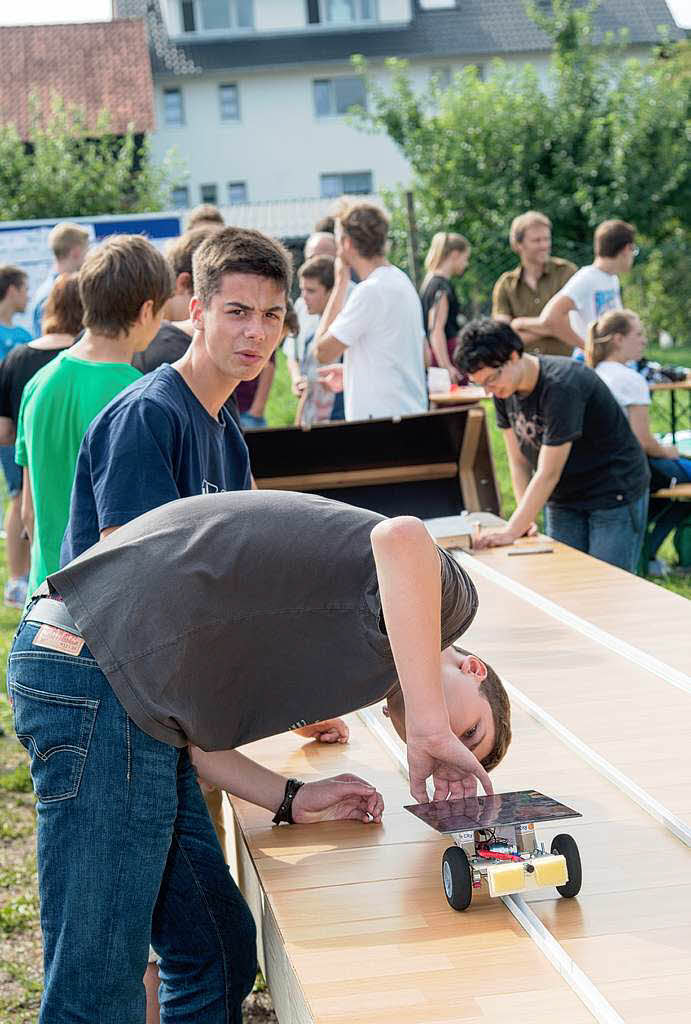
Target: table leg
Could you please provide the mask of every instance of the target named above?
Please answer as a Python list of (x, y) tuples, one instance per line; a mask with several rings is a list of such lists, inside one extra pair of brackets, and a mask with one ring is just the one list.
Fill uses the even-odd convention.
[(670, 404), (671, 424), (672, 444), (676, 444), (676, 398), (674, 390), (670, 390)]

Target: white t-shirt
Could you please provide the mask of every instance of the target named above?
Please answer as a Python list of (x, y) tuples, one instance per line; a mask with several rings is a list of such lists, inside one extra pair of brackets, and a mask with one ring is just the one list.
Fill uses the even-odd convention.
[(283, 350), (286, 357), (300, 363), (304, 354), (306, 339), (315, 333), (318, 327), (320, 319), (320, 314), (309, 314), (304, 299), (300, 295), (295, 301), (294, 306), (298, 319), (300, 330), (296, 337), (288, 336), (283, 343)]
[(393, 417), (424, 412), (428, 407), (424, 365), (424, 332), (421, 303), (418, 294), (407, 276), (395, 266), (387, 265), (378, 268), (356, 286), (328, 331), (347, 347), (344, 357), (344, 396), (346, 420)]
[(609, 310), (622, 308), (621, 292), (618, 276), (604, 272), (593, 264), (579, 269), (562, 288), (558, 294), (570, 296), (576, 307), (570, 312), (571, 327), (585, 340), (589, 324)]
[(596, 372), (607, 384), (616, 400), (624, 410), (630, 405), (649, 405), (651, 400), (648, 385), (642, 376), (635, 370), (619, 362), (612, 360), (604, 360), (597, 365)]

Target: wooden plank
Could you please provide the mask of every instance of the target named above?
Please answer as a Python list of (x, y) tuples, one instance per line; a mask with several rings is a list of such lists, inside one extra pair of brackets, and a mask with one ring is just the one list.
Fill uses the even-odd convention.
[(286, 476), (265, 477), (257, 481), (258, 488), (265, 489), (311, 491), (344, 488), (353, 486), (411, 482), (422, 480), (448, 479), (454, 477), (459, 470), (454, 462), (443, 462), (418, 465), (349, 470)]

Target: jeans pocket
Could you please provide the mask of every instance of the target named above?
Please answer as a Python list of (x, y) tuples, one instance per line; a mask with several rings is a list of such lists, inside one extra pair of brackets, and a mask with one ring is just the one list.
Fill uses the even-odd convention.
[(7, 685), (13, 708), (14, 724), (18, 739), (29, 753), (31, 775), (36, 796), (45, 803), (74, 798), (78, 792), (100, 701), (36, 690), (12, 680)]

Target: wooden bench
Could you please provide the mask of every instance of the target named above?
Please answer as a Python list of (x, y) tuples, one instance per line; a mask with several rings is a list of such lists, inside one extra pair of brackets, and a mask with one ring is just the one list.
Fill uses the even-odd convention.
[(250, 430), (246, 435), (254, 477), (260, 488), (309, 491), (389, 515), (404, 511), (424, 518), (456, 514), (463, 510), (499, 512), (499, 497), (484, 409), (478, 405), (431, 412), (397, 419), (319, 424), (308, 430), (289, 428)]
[(388, 806), (381, 827), (328, 822), (313, 826), (271, 827), (269, 813), (233, 799), (240, 882), (258, 921), (260, 958), (281, 1024), (434, 1024), (500, 1024), (550, 1019), (648, 1024), (686, 1020), (691, 991), (691, 855), (688, 835), (691, 818), (691, 649), (687, 600), (550, 540), (554, 553), (511, 559), (505, 549), (455, 556), (472, 575), (480, 594), (480, 612), (462, 644), (488, 658), (511, 688), (515, 742), (493, 777), (498, 792), (535, 787), (582, 810), (584, 819), (570, 826), (580, 845), (584, 864), (584, 891), (572, 902), (543, 891), (526, 903), (527, 917), (520, 925), (508, 906), (481, 895), (464, 915), (448, 909), (441, 885), (439, 860), (447, 843), (402, 809), (410, 799), (388, 724), (381, 714), (350, 716), (351, 742), (347, 747), (324, 747), (287, 734), (250, 745), (244, 752), (285, 775), (307, 778), (353, 771), (379, 785)]

